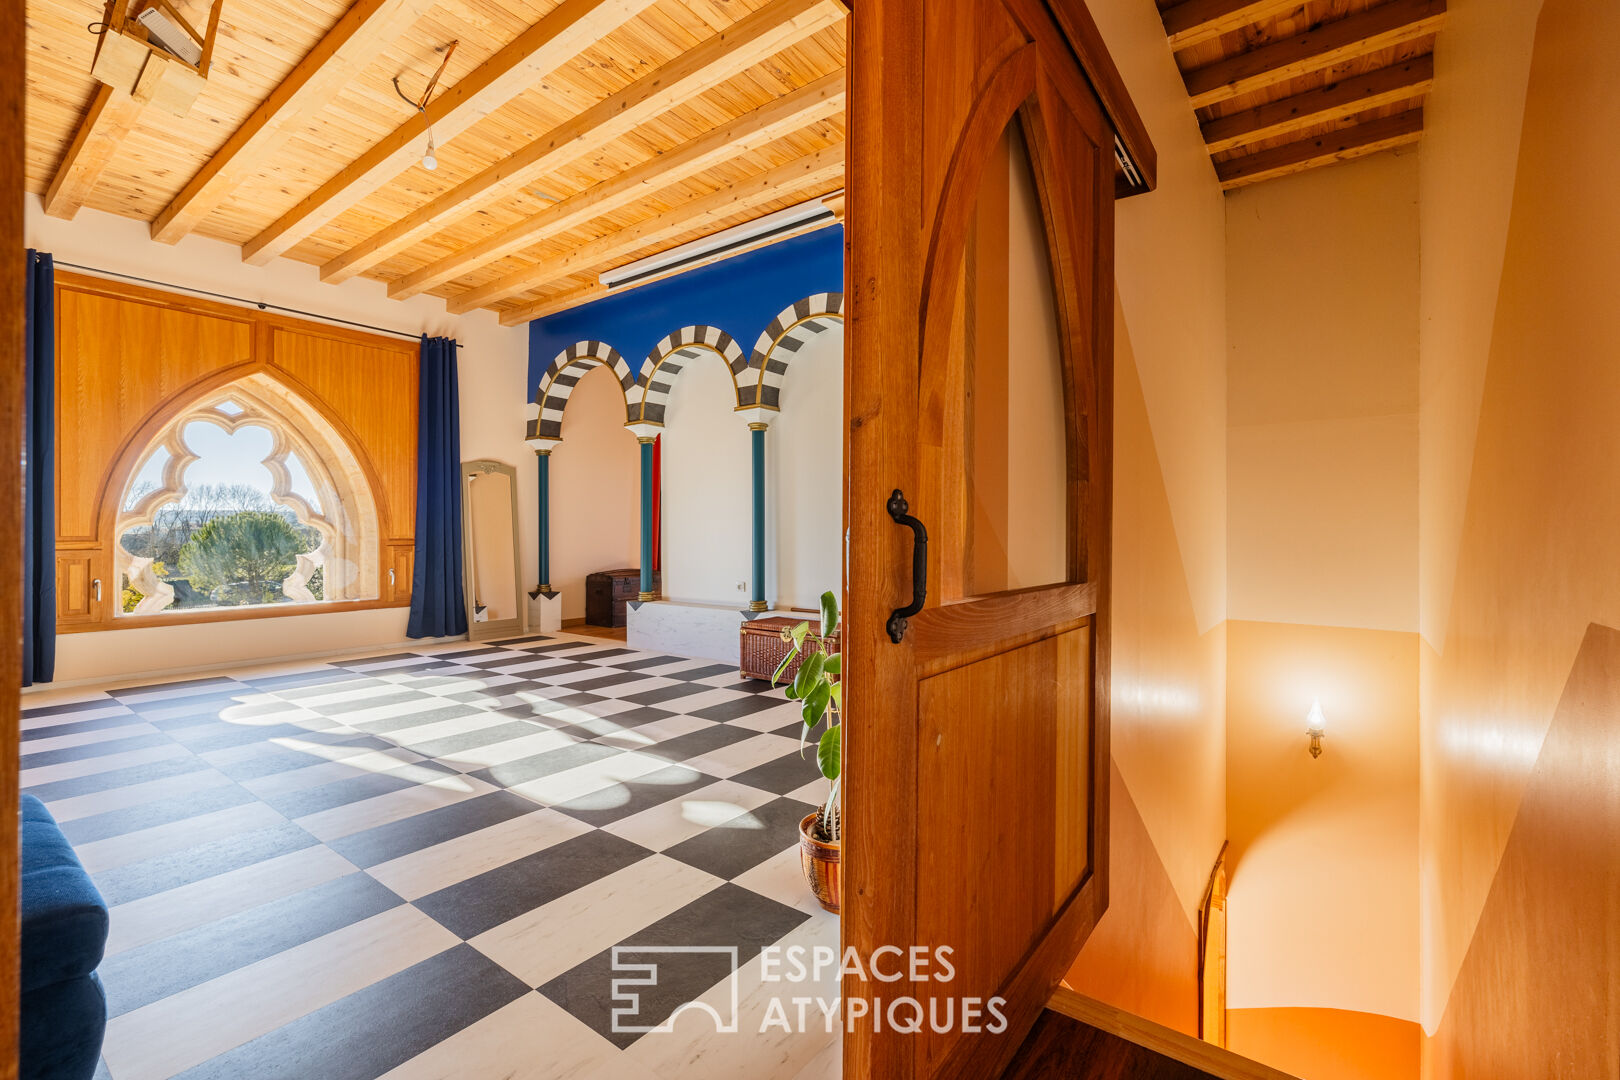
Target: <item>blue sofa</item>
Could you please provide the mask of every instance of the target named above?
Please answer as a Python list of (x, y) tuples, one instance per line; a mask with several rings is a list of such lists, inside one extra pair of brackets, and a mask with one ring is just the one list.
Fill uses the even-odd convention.
[(105, 995), (95, 970), (103, 957), (110, 925), (106, 904), (49, 811), (36, 797), (24, 795), (21, 808), (21, 1019), (19, 1073), (21, 1080), (91, 1080), (97, 1068), (107, 1016)]

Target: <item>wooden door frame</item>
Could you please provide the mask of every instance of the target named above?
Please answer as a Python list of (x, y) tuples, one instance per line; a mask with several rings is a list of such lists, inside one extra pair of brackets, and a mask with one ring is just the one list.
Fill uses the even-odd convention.
[[(0, 71), (0, 189), (4, 190), (0, 221), (0, 249), (6, 253), (0, 263), (0, 440), (7, 466), (0, 473), (0, 564), (11, 568), (12, 580), (0, 592), (0, 750), (0, 804), (9, 809), (8, 826), (0, 831), (0, 923), (5, 939), (0, 951), (0, 1080), (16, 1080), (18, 1067), (20, 961), (19, 756), (19, 698), (22, 657), (22, 477), (20, 465), (24, 439), (24, 233), (23, 224), (24, 64), (15, 63)], [(23, 0), (0, 0), (0, 34), (15, 42), (27, 41)]]
[[(915, 698), (920, 659), (908, 648), (895, 654), (884, 628), (889, 607), (900, 607), (911, 558), (911, 534), (895, 526), (877, 492), (887, 492), (903, 472), (887, 463), (912, 461), (911, 423), (889, 422), (888, 416), (916, 417), (920, 395), (915, 366), (861, 363), (883, 349), (920, 359), (924, 268), (927, 260), (922, 229), (921, 124), (886, 132), (878, 123), (885, 99), (910, 97), (923, 82), (923, 3), (905, 0), (854, 0), (849, 25), (849, 192), (846, 222), (845, 524), (847, 541), (843, 679), (856, 726), (845, 748), (845, 850), (844, 945), (866, 955), (877, 945), (911, 945), (881, 940), (891, 928), (917, 925), (912, 890), (884, 889), (884, 880), (917, 881), (916, 800), (882, 795), (917, 791), (916, 735), (902, 724), (861, 724), (861, 715), (880, 715), (884, 703)], [(1093, 724), (1094, 773), (1102, 811), (1094, 822), (1091, 872), (1098, 879), (1094, 904), (1069, 903), (1008, 985), (1010, 1035), (993, 1043), (1001, 1060), (957, 1060), (951, 1071), (964, 1075), (996, 1075), (1044, 1005), (1053, 987), (1034, 985), (1056, 951), (1077, 946), (1106, 905), (1109, 749), (1109, 556), (1111, 505), (1106, 505), (1093, 542), (1102, 545), (1096, 589)], [(1147, 134), (1082, 0), (1006, 0), (1009, 7), (1046, 13), (1061, 43), (1076, 59), (1114, 130), (1116, 148), (1142, 182), (1116, 186), (1116, 196), (1152, 189), (1157, 163)], [(843, 1061), (848, 1080), (915, 1076), (917, 1039), (874, 1041), (869, 1023), (850, 1024), (846, 1010)], [(1112, 248), (1107, 253), (1109, 302), (1098, 312), (1097, 385), (1100, 457), (1091, 466), (1112, 476)], [(852, 972), (843, 979), (845, 1009), (869, 989)], [(869, 795), (862, 775), (882, 777), (881, 789)], [(1112, 228), (1100, 235), (1099, 242), (1112, 245)]]
[[(1227, 926), (1225, 910), (1229, 885), (1227, 859), (1229, 842), (1224, 842), (1211, 871), (1199, 908), (1198, 933), (1199, 937), (1198, 978), (1199, 1011), (1198, 1016), (1198, 1033), (1200, 1038), (1222, 1047), (1227, 1046), (1226, 1001), (1227, 969), (1226, 956)], [(1219, 912), (1220, 937), (1218, 958), (1212, 954), (1214, 917)], [(1214, 1018), (1209, 1015), (1212, 990), (1217, 1004)]]

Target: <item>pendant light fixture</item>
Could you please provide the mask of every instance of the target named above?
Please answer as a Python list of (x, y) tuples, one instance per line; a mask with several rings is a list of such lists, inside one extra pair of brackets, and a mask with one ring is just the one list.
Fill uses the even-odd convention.
[[(397, 94), (420, 113), (426, 122), (426, 105), (437, 86), (460, 40), (451, 42), (443, 48), (443, 56), (437, 69), (427, 85), (420, 99), (414, 101), (400, 89), (398, 76), (394, 77), (392, 81)], [(427, 140), (421, 163), (426, 171), (436, 171), (438, 164), (434, 135), (430, 123), (426, 123)]]

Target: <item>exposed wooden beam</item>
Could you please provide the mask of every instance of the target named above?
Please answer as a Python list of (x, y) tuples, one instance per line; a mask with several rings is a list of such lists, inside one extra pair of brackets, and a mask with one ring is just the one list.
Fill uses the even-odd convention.
[(1433, 85), (1434, 61), (1431, 53), (1410, 60), (1210, 121), (1201, 126), (1208, 150), (1213, 153), (1259, 142), (1308, 127), (1426, 94)]
[(244, 261), (261, 266), (290, 249), (418, 161), (429, 125), (441, 147), (606, 35), (653, 4), (656, 0), (566, 0), (558, 7), (388, 135), (243, 246)]
[(442, 285), (481, 265), (503, 258), (574, 226), (611, 211), (692, 176), (721, 161), (765, 145), (797, 129), (844, 109), (845, 75), (840, 71), (827, 75), (670, 152), (654, 158), (565, 199), (502, 232), (438, 260), (390, 284), (389, 297), (403, 299)]
[[(664, 280), (700, 266), (706, 266), (842, 223), (842, 214), (836, 218), (813, 221), (795, 229), (746, 245), (728, 249), (698, 263), (687, 265), (609, 288), (598, 282), (592, 282), (523, 306), (521, 317), (502, 312), (503, 325), (516, 325), (584, 305), (611, 293), (616, 295)], [(824, 201), (831, 207), (835, 200), (841, 205), (843, 195), (835, 195)]]
[[(674, 239), (703, 225), (745, 212), (782, 198), (792, 191), (841, 180), (844, 171), (845, 147), (842, 142), (693, 200), (673, 210), (587, 243), (562, 256), (505, 276), (454, 298), (449, 305), (451, 312), (466, 312), (604, 265), (631, 252)], [(540, 301), (503, 313), (502, 321), (512, 325), (535, 317), (524, 313), (545, 303)]]
[(324, 107), (347, 82), (376, 59), (381, 50), (396, 41), (432, 4), (432, 0), (358, 0), (253, 112), (150, 225), (152, 239), (172, 244), (190, 232), (290, 138), (295, 128)]
[(1303, 0), (1186, 0), (1162, 12), (1162, 19), (1172, 52), (1211, 40), (1259, 21), (1301, 6)]
[(47, 215), (71, 220), (89, 197), (126, 136), (132, 131), (146, 105), (127, 92), (100, 82), (88, 112), (77, 131), (44, 197), (43, 204)]
[(1185, 73), (1184, 81), (1195, 109), (1230, 99), (1374, 52), (1435, 33), (1445, 16), (1445, 0), (1393, 0), (1366, 11)]
[(1416, 108), (1385, 118), (1366, 122), (1324, 135), (1218, 163), (1216, 169), (1222, 189), (1227, 190), (1416, 142), (1422, 137), (1423, 109)]
[(630, 132), (642, 122), (708, 90), (787, 47), (841, 20), (847, 12), (840, 0), (774, 0), (713, 37), (581, 113), (505, 159), (475, 175), (321, 267), (322, 281), (344, 281), (405, 249), (419, 239), (494, 200), (519, 191), (539, 177)]

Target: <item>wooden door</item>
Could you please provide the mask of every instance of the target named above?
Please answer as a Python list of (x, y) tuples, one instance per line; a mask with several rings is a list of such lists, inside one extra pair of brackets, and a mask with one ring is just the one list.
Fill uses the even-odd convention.
[[(1146, 142), (1079, 0), (855, 0), (851, 18), (847, 420), (849, 554), (844, 673), (847, 708), (844, 946), (878, 967), (845, 965), (846, 1077), (993, 1076), (1010, 1057), (1107, 905), (1108, 709), (1108, 586), (1111, 489), (1113, 198), (1131, 183), (1116, 176), (1116, 126), (1095, 88), (1103, 87), (1140, 148)], [(1125, 176), (1151, 174), (1151, 157), (1120, 144)], [(895, 974), (892, 950), (916, 949), (925, 959)]]

